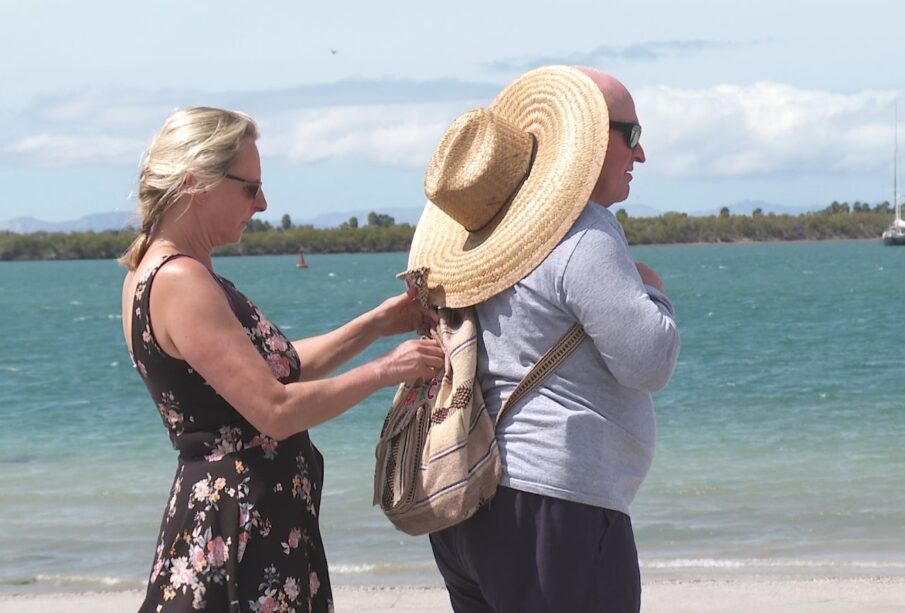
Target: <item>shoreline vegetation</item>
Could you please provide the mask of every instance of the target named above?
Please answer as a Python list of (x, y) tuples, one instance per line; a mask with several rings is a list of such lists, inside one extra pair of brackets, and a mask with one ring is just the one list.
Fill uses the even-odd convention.
[[(851, 205), (834, 201), (823, 210), (795, 215), (766, 213), (756, 208), (751, 215), (734, 215), (724, 206), (718, 215), (690, 217), (687, 213), (668, 212), (656, 217), (632, 217), (624, 209), (616, 212), (630, 245), (682, 244), (861, 239), (878, 239), (890, 223), (894, 210), (888, 201), (873, 206), (857, 201)], [(363, 225), (354, 217), (334, 228), (315, 228), (310, 225), (294, 226), (289, 215), (284, 215), (278, 225), (255, 219), (250, 221), (240, 242), (215, 250), (215, 256), (258, 255), (347, 253), (408, 252), (415, 229), (409, 223), (397, 224), (392, 216), (371, 212)], [(121, 256), (136, 235), (133, 228), (118, 231), (53, 233), (41, 232), (22, 234), (0, 231), (0, 261), (95, 259), (113, 259)]]

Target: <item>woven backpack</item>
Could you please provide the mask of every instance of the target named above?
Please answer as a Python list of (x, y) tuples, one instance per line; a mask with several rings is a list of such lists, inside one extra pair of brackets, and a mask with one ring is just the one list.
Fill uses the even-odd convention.
[[(477, 328), (474, 308), (439, 309), (439, 325), (430, 333), (442, 346), (446, 355), (444, 372), (431, 380), (399, 385), (377, 443), (373, 503), (380, 506), (390, 521), (399, 529), (413, 536), (438, 531), (466, 520), (494, 495), (501, 479), (501, 466), (495, 430), (503, 415), (522, 398), (536, 389), (577, 350), (587, 335), (577, 322), (537, 363), (521, 381), (500, 410), (494, 423), (488, 414), (476, 376), (477, 354)], [(415, 288), (422, 303), (427, 305), (426, 268), (399, 275)]]

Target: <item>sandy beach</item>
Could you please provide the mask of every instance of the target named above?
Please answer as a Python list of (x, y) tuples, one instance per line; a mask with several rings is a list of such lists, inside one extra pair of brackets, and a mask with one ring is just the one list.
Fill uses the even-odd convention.
[[(793, 580), (757, 580), (657, 582), (645, 584), (642, 611), (654, 613), (756, 613), (899, 613), (905, 611), (905, 578), (875, 578)], [(359, 588), (342, 586), (334, 589), (336, 613), (379, 613), (399, 611), (411, 613), (451, 612), (446, 590), (438, 588), (395, 587), (389, 588)], [(137, 610), (141, 600), (141, 592), (123, 592), (50, 594), (34, 596), (0, 596), (0, 612), (81, 613), (118, 613)]]

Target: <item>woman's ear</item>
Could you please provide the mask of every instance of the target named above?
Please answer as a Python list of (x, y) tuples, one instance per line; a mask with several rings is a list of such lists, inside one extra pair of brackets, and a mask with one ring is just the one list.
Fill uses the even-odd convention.
[(208, 199), (208, 194), (207, 190), (203, 190), (195, 191), (194, 189), (199, 182), (191, 170), (186, 173), (184, 184), (187, 192), (191, 194), (190, 202), (201, 205), (205, 204)]

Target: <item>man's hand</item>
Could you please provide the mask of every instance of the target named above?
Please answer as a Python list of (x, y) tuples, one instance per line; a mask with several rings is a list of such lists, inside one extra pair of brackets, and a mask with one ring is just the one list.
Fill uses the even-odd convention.
[(664, 286), (662, 281), (655, 271), (645, 264), (637, 262), (636, 267), (643, 283), (657, 289), (661, 292), (664, 292)]

